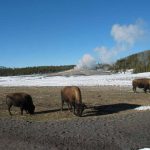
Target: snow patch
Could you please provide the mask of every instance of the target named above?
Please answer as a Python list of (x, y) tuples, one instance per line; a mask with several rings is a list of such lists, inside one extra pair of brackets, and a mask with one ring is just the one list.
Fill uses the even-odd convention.
[(141, 106), (134, 109), (137, 110), (141, 110), (139, 111), (146, 110), (150, 110), (150, 106)]

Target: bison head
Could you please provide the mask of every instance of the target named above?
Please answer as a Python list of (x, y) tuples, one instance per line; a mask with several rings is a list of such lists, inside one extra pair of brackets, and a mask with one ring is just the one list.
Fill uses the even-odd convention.
[(32, 105), (28, 108), (28, 112), (31, 114), (34, 114), (35, 107), (36, 106)]
[(81, 104), (76, 104), (76, 115), (80, 117), (81, 117), (83, 112), (86, 107), (87, 109), (87, 106), (83, 103)]

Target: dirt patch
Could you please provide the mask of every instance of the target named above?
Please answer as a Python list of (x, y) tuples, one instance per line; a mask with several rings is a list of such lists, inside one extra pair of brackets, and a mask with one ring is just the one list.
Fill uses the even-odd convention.
[[(96, 116), (104, 114), (111, 114), (118, 113), (127, 112), (127, 110), (131, 110), (136, 107), (140, 105), (149, 105), (150, 103), (150, 93), (146, 94), (141, 90), (139, 90), (139, 93), (134, 94), (131, 88), (124, 87), (120, 87), (104, 86), (102, 87), (80, 87), (81, 89), (83, 102), (90, 108), (86, 110), (85, 109), (83, 116)], [(61, 112), (60, 109), (61, 105), (61, 101), (60, 92), (62, 87), (1, 87), (0, 90), (0, 109), (1, 107), (0, 116), (3, 117), (9, 117), (5, 100), (5, 97), (7, 93), (16, 92), (24, 92), (29, 93), (33, 97), (33, 101), (36, 107), (35, 111), (36, 111), (35, 115), (32, 116), (24, 114), (24, 116), (20, 116), (20, 111), (18, 108), (12, 107), (13, 118), (19, 118), (29, 120), (42, 121), (53, 120), (66, 119), (77, 118), (73, 114), (66, 110), (66, 111)]]

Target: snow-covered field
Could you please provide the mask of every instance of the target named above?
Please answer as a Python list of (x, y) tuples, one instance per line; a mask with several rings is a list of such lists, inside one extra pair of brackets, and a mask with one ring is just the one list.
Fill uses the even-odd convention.
[(142, 78), (144, 77), (149, 78), (150, 76), (150, 72), (146, 73), (133, 74), (129, 72), (127, 73), (123, 73), (108, 75), (100, 75), (82, 76), (72, 76), (68, 77), (62, 76), (53, 76), (49, 77), (46, 75), (39, 75), (21, 76), (14, 76), (4, 77), (0, 77), (0, 86), (65, 86), (69, 85), (84, 86), (104, 86), (108, 85), (117, 86), (131, 86), (132, 82), (133, 79), (138, 78)]

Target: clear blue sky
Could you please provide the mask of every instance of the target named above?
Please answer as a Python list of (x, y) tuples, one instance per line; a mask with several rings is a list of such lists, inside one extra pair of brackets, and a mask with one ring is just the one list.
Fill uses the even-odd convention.
[[(111, 29), (114, 24), (125, 25), (135, 23), (137, 19), (142, 19), (146, 23), (146, 27), (149, 31), (150, 23), (150, 0), (0, 0), (0, 66), (13, 67), (38, 66), (47, 65), (60, 65), (77, 64), (84, 54), (88, 53), (95, 57), (94, 49), (99, 46), (105, 45), (109, 47), (114, 46), (114, 41), (110, 34)], [(150, 49), (150, 42), (147, 38), (144, 42), (137, 43), (132, 47), (132, 51), (120, 54), (117, 58), (143, 50), (147, 50)]]

